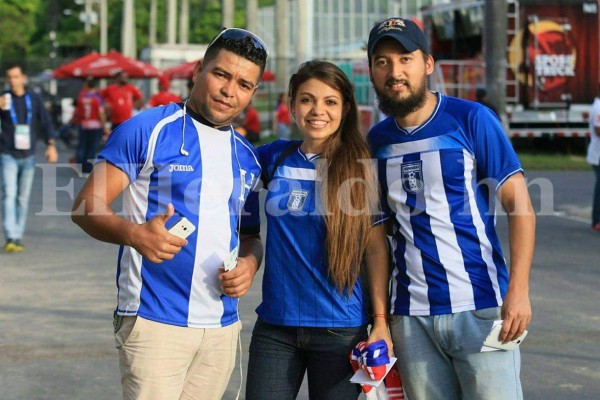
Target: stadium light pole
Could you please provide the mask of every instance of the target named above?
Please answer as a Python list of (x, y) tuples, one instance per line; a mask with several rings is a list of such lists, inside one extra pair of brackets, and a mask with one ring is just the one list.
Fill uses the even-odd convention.
[(276, 58), (275, 62), (276, 66), (276, 79), (278, 91), (284, 92), (287, 85), (287, 65), (288, 31), (288, 1), (284, 0), (276, 0), (275, 7), (275, 12), (276, 18), (275, 23), (276, 41), (275, 50)]
[(136, 42), (135, 25), (134, 0), (123, 0), (123, 15), (121, 49), (122, 54), (127, 57), (136, 58)]
[(179, 44), (189, 44), (189, 0), (182, 0), (181, 2), (179, 24)]
[(167, 26), (166, 24), (167, 30), (167, 44), (172, 45), (176, 44), (177, 17), (177, 0), (168, 0), (167, 3)]
[(107, 0), (99, 0), (100, 12), (100, 54), (106, 54), (108, 50), (108, 46), (107, 27), (108, 14), (107, 7)]
[(222, 26), (229, 28), (234, 27), (234, 20), (235, 4), (233, 0), (222, 0)]
[(99, 7), (100, 25), (100, 39), (99, 52), (104, 55), (107, 51), (107, 18), (108, 14), (107, 9), (107, 0), (75, 0), (75, 3), (79, 5), (84, 5), (84, 10), (80, 15), (80, 19), (85, 25), (85, 32), (89, 33), (91, 29), (91, 25), (96, 24), (97, 19), (97, 15), (92, 9), (92, 3), (96, 3)]
[(258, 6), (257, 4), (257, 0), (247, 0), (247, 8), (246, 29), (252, 32), (256, 33), (257, 23), (258, 14), (257, 13)]
[(484, 48), (484, 55), (486, 64), (486, 68), (485, 72), (489, 98), (500, 114), (501, 119), (505, 124), (506, 118), (506, 78), (507, 60), (506, 55), (508, 43), (507, 42), (507, 3), (503, 1), (486, 0), (484, 4), (484, 30), (483, 34)]

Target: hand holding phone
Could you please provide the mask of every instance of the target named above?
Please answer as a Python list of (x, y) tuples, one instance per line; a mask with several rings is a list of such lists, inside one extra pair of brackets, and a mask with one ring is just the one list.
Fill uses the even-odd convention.
[(182, 217), (179, 221), (174, 224), (168, 231), (172, 234), (183, 239), (186, 239), (190, 235), (196, 230), (195, 226), (185, 217)]
[(493, 326), (492, 329), (485, 340), (484, 339), (483, 345), (497, 349), (506, 350), (515, 350), (522, 342), (528, 333), (527, 329), (516, 339), (512, 341), (504, 343), (498, 339), (501, 332), (502, 326), (502, 322)]

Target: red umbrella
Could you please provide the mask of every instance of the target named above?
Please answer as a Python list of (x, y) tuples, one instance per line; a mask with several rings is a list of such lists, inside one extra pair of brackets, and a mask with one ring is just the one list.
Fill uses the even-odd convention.
[(144, 62), (126, 57), (116, 51), (112, 50), (105, 54), (99, 54), (95, 52), (82, 57), (70, 63), (61, 66), (54, 70), (53, 76), (56, 78), (74, 78), (83, 77), (108, 78), (114, 76), (117, 72), (122, 71), (127, 73), (129, 77), (136, 78), (151, 78), (161, 76), (161, 71), (151, 65)]
[(162, 73), (170, 79), (192, 79), (193, 75), (194, 68), (198, 61), (191, 61), (166, 69)]
[[(188, 62), (172, 67), (168, 69), (164, 70), (163, 74), (167, 76), (170, 79), (192, 79), (194, 69), (197, 63), (197, 60)], [(272, 71), (265, 70), (262, 77), (262, 81), (268, 82), (271, 81), (275, 81), (275, 75)]]

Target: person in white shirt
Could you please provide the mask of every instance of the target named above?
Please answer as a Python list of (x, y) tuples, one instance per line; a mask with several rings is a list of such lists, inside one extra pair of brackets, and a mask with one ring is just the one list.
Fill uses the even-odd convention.
[(588, 147), (587, 156), (587, 162), (592, 165), (592, 167), (595, 173), (596, 180), (594, 189), (592, 215), (592, 229), (596, 231), (600, 231), (600, 83), (598, 83), (598, 94), (593, 103), (589, 119), (589, 123), (591, 139)]

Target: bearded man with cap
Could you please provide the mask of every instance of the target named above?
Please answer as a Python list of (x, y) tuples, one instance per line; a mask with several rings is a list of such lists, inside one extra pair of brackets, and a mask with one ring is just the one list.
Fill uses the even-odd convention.
[[(524, 180), (522, 167), (497, 118), (488, 108), (480, 104), (430, 91), (427, 80), (434, 70), (434, 62), (424, 34), (414, 21), (401, 18), (390, 18), (376, 24), (371, 30), (368, 43), (369, 72), (382, 112), (390, 116), (370, 129), (369, 135), (373, 156), (378, 159), (378, 173), (384, 201), (383, 207), (393, 232), (394, 267), (392, 272), (390, 326), (400, 374), (409, 398), (413, 400), (428, 399), (522, 399), (519, 350), (482, 352), (482, 344), (495, 324), (503, 323), (499, 339), (504, 342), (515, 340), (524, 332), (531, 319), (531, 307), (529, 297), (529, 273), (533, 255), (535, 231), (535, 217)], [(500, 202), (507, 215), (509, 231), (510, 263), (506, 265), (495, 227), (495, 201)]]

